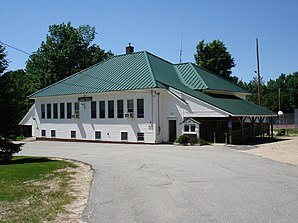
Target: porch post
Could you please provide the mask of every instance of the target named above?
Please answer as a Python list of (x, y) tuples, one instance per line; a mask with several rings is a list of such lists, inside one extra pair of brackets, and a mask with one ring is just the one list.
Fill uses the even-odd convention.
[(273, 119), (274, 118), (270, 117), (270, 128), (271, 134), (271, 138), (273, 138)]

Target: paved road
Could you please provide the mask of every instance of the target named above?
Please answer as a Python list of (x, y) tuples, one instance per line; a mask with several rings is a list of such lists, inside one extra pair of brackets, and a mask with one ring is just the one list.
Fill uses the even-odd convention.
[(128, 223), (139, 222), (170, 222), (168, 223), (216, 222), (298, 222), (298, 168), (293, 166), (239, 152), (233, 149), (219, 146), (187, 147), (181, 147), (166, 145), (128, 145), (58, 142), (45, 142), (39, 141), (25, 144), (20, 155), (54, 156), (79, 160), (91, 164), (95, 171), (95, 175), (88, 204), (83, 215), (84, 220), (90, 222), (123, 222)]

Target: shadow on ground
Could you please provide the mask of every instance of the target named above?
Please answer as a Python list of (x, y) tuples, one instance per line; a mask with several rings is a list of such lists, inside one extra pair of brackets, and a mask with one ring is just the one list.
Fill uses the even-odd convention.
[(269, 144), (284, 141), (291, 140), (287, 138), (259, 138), (259, 137), (254, 140), (255, 141), (250, 141), (245, 144), (229, 145), (227, 146), (237, 150), (248, 150), (257, 148), (260, 145)]
[(8, 161), (2, 161), (1, 160), (0, 165), (6, 165), (17, 164), (34, 163), (35, 163), (52, 162), (56, 160), (52, 160), (44, 157), (18, 157), (17, 159), (13, 159)]

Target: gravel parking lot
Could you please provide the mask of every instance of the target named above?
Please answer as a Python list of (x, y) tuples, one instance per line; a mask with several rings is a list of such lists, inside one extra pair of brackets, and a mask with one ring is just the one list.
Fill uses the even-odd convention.
[(20, 155), (28, 155), (58, 157), (78, 160), (90, 164), (95, 171), (89, 201), (81, 219), (88, 222), (213, 222), (297, 222), (298, 216), (298, 171), (297, 167), (242, 152), (223, 146), (211, 146), (189, 147), (166, 145), (132, 145), (88, 143), (36, 141), (26, 143)]

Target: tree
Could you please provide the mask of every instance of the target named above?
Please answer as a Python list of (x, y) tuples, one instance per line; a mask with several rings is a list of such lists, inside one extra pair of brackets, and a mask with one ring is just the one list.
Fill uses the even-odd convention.
[(33, 102), (28, 99), (27, 96), (33, 93), (37, 90), (37, 84), (36, 77), (31, 75), (26, 74), (23, 70), (17, 70), (4, 73), (0, 78), (0, 137), (2, 136), (6, 138), (13, 138), (21, 133), (18, 124), (29, 109)]
[[(294, 109), (298, 108), (298, 90), (297, 92), (298, 86), (298, 72), (293, 72), (295, 73), (287, 75), (282, 73), (276, 80), (270, 80), (265, 84), (263, 80), (261, 80), (261, 105), (272, 111), (277, 112), (281, 109), (285, 113), (293, 113)], [(238, 85), (245, 89), (253, 95), (248, 96), (248, 100), (253, 102), (257, 104), (258, 102), (258, 84), (256, 77), (248, 83), (243, 82), (239, 82)], [(281, 108), (279, 108), (279, 88), (281, 92), (280, 99), (281, 104)]]
[(5, 52), (5, 48), (4, 46), (0, 44), (0, 76), (1, 76), (3, 72), (4, 72), (8, 65), (8, 61), (4, 58), (7, 56)]
[(26, 69), (27, 73), (37, 76), (39, 81), (39, 88), (42, 88), (69, 76), (73, 74), (110, 57), (113, 55), (110, 51), (106, 52), (97, 45), (92, 43), (95, 37), (95, 28), (88, 25), (81, 26), (78, 28), (74, 28), (70, 22), (66, 24), (54, 25), (49, 26), (49, 33), (46, 37), (45, 42), (42, 42), (38, 50), (32, 54), (27, 62)]
[(210, 43), (205, 43), (203, 39), (202, 41), (200, 41), (196, 48), (197, 51), (195, 55), (194, 54), (197, 65), (202, 67), (218, 75), (222, 76), (222, 77), (231, 81), (238, 81), (233, 77), (231, 77), (231, 69), (236, 65), (234, 61), (234, 59), (228, 51), (223, 42), (218, 40), (215, 40)]

